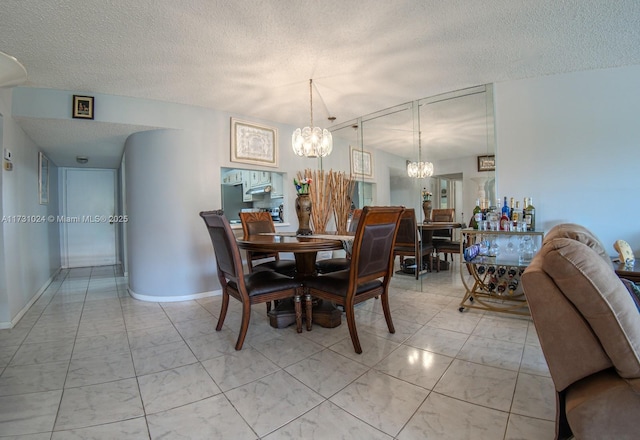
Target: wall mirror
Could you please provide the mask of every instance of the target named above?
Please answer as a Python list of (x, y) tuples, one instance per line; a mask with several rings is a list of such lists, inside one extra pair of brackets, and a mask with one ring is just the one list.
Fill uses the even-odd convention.
[[(425, 220), (422, 208), (423, 190), (431, 193), (433, 208), (455, 208), (455, 221), (467, 224), (478, 197), (488, 205), (496, 203), (496, 190), (495, 171), (478, 171), (478, 156), (496, 155), (494, 125), (493, 90), (491, 85), (482, 85), (426, 98), (385, 109), (337, 126), (332, 131), (335, 138), (348, 139), (347, 143), (356, 144), (364, 154), (371, 153), (375, 164), (375, 175), (373, 179), (358, 177), (358, 181), (364, 183), (373, 182), (373, 201), (414, 208), (418, 222)], [(407, 163), (426, 161), (434, 164), (433, 176), (425, 178), (411, 178), (407, 172)]]

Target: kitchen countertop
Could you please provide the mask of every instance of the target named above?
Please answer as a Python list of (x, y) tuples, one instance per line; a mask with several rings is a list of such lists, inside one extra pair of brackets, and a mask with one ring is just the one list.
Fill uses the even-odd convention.
[[(291, 226), (291, 224), (286, 222), (274, 222), (275, 227), (278, 228)], [(236, 223), (230, 223), (232, 229), (242, 229), (242, 226), (240, 222)]]

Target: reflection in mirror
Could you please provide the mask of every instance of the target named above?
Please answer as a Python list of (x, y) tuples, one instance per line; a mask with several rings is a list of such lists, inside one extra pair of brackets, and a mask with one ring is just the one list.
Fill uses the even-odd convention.
[[(493, 99), (493, 89), (491, 85), (483, 85), (435, 96), (404, 104), (361, 117), (356, 123), (361, 130), (360, 137), (354, 141), (366, 152), (371, 152), (375, 166), (375, 179), (358, 179), (364, 184), (375, 181), (378, 185), (372, 185), (373, 200), (382, 204), (401, 205), (415, 209), (418, 224), (425, 220), (423, 208), (423, 193), (429, 192), (432, 208), (454, 208), (456, 222), (467, 224), (477, 199), (483, 200), (486, 205), (495, 204), (496, 199), (495, 170), (485, 170), (478, 167), (478, 156), (495, 156), (495, 145)], [(432, 162), (434, 167), (433, 176), (421, 178), (409, 177), (406, 164), (415, 161)], [(335, 127), (334, 140), (339, 131), (344, 138), (349, 138), (348, 145), (353, 145), (354, 139), (346, 135), (352, 122)]]
[[(390, 182), (389, 189), (384, 185), (375, 186), (374, 199), (385, 203), (413, 207), (422, 216), (418, 221), (424, 221), (424, 215), (421, 208), (423, 191), (432, 192), (434, 207), (450, 206), (456, 209), (456, 220), (466, 223), (478, 197), (483, 199), (487, 205), (495, 203), (495, 171), (480, 170), (477, 166), (478, 156), (495, 156), (495, 145), (493, 103), (493, 90), (491, 85), (483, 85), (430, 97), (393, 107), (362, 117), (355, 123), (361, 130), (361, 138), (357, 140), (357, 130), (349, 131), (354, 123), (347, 123), (335, 128), (334, 138), (339, 136), (347, 140), (347, 145), (359, 144), (364, 151), (372, 154), (376, 172), (375, 182)], [(409, 178), (407, 172), (407, 161), (428, 161), (434, 164), (434, 176), (425, 178)], [(446, 193), (451, 194), (448, 199), (442, 197), (441, 180), (446, 181)], [(359, 178), (363, 183), (367, 178)]]
[(495, 171), (481, 171), (478, 167), (478, 156), (495, 155), (492, 86), (480, 86), (423, 99), (419, 101), (420, 109), (419, 113), (422, 144), (421, 155), (434, 163), (435, 172), (430, 184), (434, 193), (438, 192), (434, 202), (437, 207), (455, 208), (455, 220), (467, 224), (477, 199), (495, 203)]
[(240, 224), (239, 212), (243, 211), (248, 212), (256, 212), (263, 211), (270, 212), (275, 223), (283, 222), (284, 184), (287, 180), (284, 173), (258, 170), (251, 170), (235, 168), (221, 168), (221, 183), (222, 205), (225, 215), (231, 224)]
[[(417, 216), (422, 213), (420, 196), (415, 197), (416, 194), (420, 194), (420, 182), (407, 176), (407, 160), (417, 160), (415, 156), (417, 141), (414, 128), (413, 103), (407, 103), (377, 112), (362, 118), (363, 149), (371, 153), (375, 163), (381, 164), (376, 169), (375, 181), (380, 182), (389, 181), (389, 186), (383, 185), (376, 185), (378, 200), (382, 200), (391, 205), (400, 205), (415, 209)], [(422, 222), (422, 216), (417, 220)]]

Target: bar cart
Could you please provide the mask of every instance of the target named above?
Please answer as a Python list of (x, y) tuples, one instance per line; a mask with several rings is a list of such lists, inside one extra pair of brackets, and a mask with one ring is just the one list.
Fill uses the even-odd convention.
[(465, 294), (459, 306), (459, 311), (463, 312), (466, 308), (471, 308), (529, 316), (529, 312), (524, 294), (520, 282), (520, 277), (542, 244), (544, 232), (513, 230), (514, 231), (462, 229), (460, 256), (461, 266), (466, 265), (470, 277), (460, 270), (462, 282), (465, 288)]

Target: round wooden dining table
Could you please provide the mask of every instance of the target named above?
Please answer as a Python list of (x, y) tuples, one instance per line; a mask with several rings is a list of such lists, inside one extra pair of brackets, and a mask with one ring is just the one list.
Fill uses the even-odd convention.
[[(294, 254), (296, 265), (296, 278), (302, 278), (318, 275), (315, 264), (318, 251), (330, 251), (343, 249), (343, 243), (339, 238), (333, 239), (326, 236), (319, 237), (309, 236), (297, 236), (292, 233), (264, 233), (237, 238), (238, 247), (247, 251), (258, 252), (289, 252)], [(339, 326), (341, 322), (341, 312), (332, 304), (326, 301), (318, 300), (314, 302), (313, 313), (313, 322), (323, 327), (333, 328)], [(277, 328), (283, 328), (295, 323), (295, 316), (293, 304), (286, 301), (280, 301), (279, 305), (269, 312), (270, 326)]]

